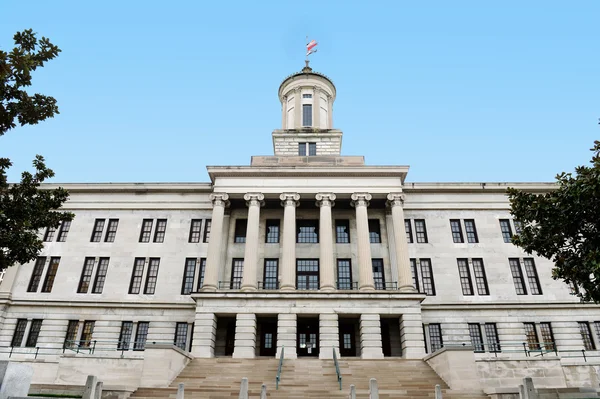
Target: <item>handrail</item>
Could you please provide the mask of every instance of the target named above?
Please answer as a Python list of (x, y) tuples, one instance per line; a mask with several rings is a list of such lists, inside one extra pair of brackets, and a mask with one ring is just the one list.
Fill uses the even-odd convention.
[(276, 377), (276, 390), (278, 390), (279, 383), (281, 378), (281, 373), (283, 364), (284, 354), (284, 347), (282, 344), (280, 358), (279, 362), (278, 369)]
[(342, 390), (342, 378), (341, 373), (339, 368), (339, 364), (337, 358), (335, 347), (332, 348), (333, 354), (333, 358), (334, 362), (338, 381), (340, 390)]

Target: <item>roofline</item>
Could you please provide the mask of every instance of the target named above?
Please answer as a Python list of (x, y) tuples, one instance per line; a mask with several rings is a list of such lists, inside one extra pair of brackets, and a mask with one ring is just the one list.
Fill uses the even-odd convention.
[(332, 85), (333, 89), (333, 97), (336, 98), (337, 94), (337, 89), (335, 85), (331, 79), (327, 76), (321, 73), (317, 72), (316, 72), (311, 69), (310, 71), (302, 71), (296, 72), (284, 78), (278, 89), (278, 95), (281, 95), (281, 90), (285, 83), (289, 80), (302, 75), (314, 75), (323, 78), (329, 82)]

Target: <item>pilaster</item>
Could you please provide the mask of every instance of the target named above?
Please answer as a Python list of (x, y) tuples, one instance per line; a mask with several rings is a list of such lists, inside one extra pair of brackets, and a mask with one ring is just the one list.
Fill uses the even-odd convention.
[(422, 359), (425, 354), (425, 344), (423, 334), (423, 326), (421, 312), (415, 313), (406, 313), (401, 316), (400, 321), (400, 333), (403, 358), (412, 359)]
[(217, 324), (217, 316), (213, 313), (196, 313), (195, 319), (192, 348), (192, 355), (196, 357), (205, 358), (210, 358), (214, 357), (215, 344)]
[(321, 359), (333, 359), (333, 351), (334, 349), (339, 360), (340, 355), (339, 350), (339, 327), (338, 316), (336, 313), (319, 314), (319, 346), (320, 350), (319, 357)]
[(382, 359), (383, 357), (380, 315), (378, 314), (362, 314), (360, 318), (360, 336), (361, 358), (366, 359)]
[(236, 317), (235, 342), (234, 351), (232, 357), (235, 358), (255, 358), (256, 337), (257, 325), (256, 314), (251, 314), (239, 313)]
[(277, 331), (277, 358), (280, 358), (282, 347), (284, 348), (284, 359), (296, 359), (297, 357), (296, 347), (297, 339), (297, 314), (278, 314)]

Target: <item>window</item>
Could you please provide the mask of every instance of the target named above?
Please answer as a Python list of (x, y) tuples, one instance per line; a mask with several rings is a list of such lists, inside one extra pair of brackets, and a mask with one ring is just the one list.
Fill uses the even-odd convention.
[(200, 219), (192, 219), (190, 224), (189, 243), (199, 243), (200, 241), (201, 234), (202, 220)]
[(383, 259), (372, 259), (372, 265), (374, 285), (376, 290), (385, 290), (386, 288), (385, 283), (385, 279), (383, 267)]
[(77, 338), (78, 331), (79, 325), (79, 321), (77, 320), (70, 320), (68, 323), (67, 330), (65, 338), (64, 347), (66, 348), (70, 348), (74, 346), (75, 346), (75, 341)]
[(43, 320), (39, 319), (35, 319), (31, 321), (31, 323), (29, 333), (26, 342), (25, 346), (28, 347), (36, 347), (40, 332)]
[(471, 343), (474, 349), (474, 352), (478, 352), (480, 353), (485, 351), (482, 334), (480, 324), (471, 323), (473, 324), (468, 324), (469, 332)]
[(501, 350), (499, 339), (497, 331), (496, 324), (494, 323), (486, 323), (484, 326), (488, 346), (490, 352), (500, 352)]
[(245, 243), (246, 241), (247, 219), (236, 219), (235, 226), (234, 243)]
[(480, 257), (472, 259), (473, 269), (474, 276), (477, 289), (479, 295), (489, 295), (489, 289), (485, 272), (483, 261)]
[(137, 328), (133, 350), (144, 350), (147, 338), (149, 326), (149, 322), (138, 322)]
[(410, 260), (412, 279), (414, 288), (418, 291), (416, 292), (420, 292), (419, 281), (416, 259), (411, 258)]
[(596, 349), (593, 340), (590, 326), (588, 322), (578, 322), (580, 331), (581, 337), (582, 338), (585, 350), (594, 350)]
[(335, 221), (336, 229), (336, 243), (350, 243), (350, 237), (349, 220), (337, 220)]
[(200, 269), (198, 282), (197, 289), (199, 290), (202, 288), (203, 284), (204, 277), (206, 266), (206, 258), (201, 258), (200, 261)]
[(99, 262), (95, 277), (94, 282), (92, 289), (92, 294), (102, 294), (104, 284), (106, 280), (107, 271), (109, 263), (109, 257), (103, 257), (99, 259)]
[(94, 224), (93, 231), (91, 237), (91, 242), (100, 242), (102, 237), (102, 233), (104, 228), (105, 220), (103, 219), (96, 219)]
[(187, 295), (192, 293), (194, 280), (196, 267), (196, 258), (186, 258), (184, 268), (184, 272), (182, 286), (181, 295)]
[(369, 219), (368, 221), (369, 235), (370, 243), (381, 243), (380, 223), (379, 219)]
[(517, 295), (527, 295), (527, 293), (519, 260), (518, 258), (509, 258), (509, 263)]
[(500, 223), (501, 231), (503, 239), (505, 243), (510, 243), (511, 241), (512, 236), (512, 232), (509, 219), (500, 219), (499, 221)]
[(319, 290), (319, 259), (297, 259), (296, 276), (296, 280), (297, 290)]
[(428, 324), (429, 335), (430, 349), (432, 353), (442, 348), (443, 344), (441, 328), (441, 324)]
[(416, 239), (417, 243), (428, 243), (425, 221), (424, 219), (415, 219), (414, 224), (415, 222)]
[(48, 242), (52, 242), (56, 231), (56, 228), (52, 226), (48, 226), (46, 230), (43, 241)]
[(264, 264), (264, 274), (263, 289), (272, 290), (278, 289), (278, 259), (265, 259)]
[(178, 322), (177, 324), (176, 322), (176, 327), (174, 341), (174, 345), (185, 351), (186, 349), (187, 338), (188, 330), (188, 324), (183, 322)]
[(313, 126), (312, 125), (312, 105), (310, 104), (303, 104), (302, 107), (303, 114), (302, 117), (302, 126), (307, 127)]
[(143, 273), (145, 264), (145, 258), (135, 258), (134, 263), (133, 271), (129, 289), (129, 294), (139, 294), (142, 282)]
[(542, 292), (536, 268), (534, 262), (533, 258), (524, 258), (523, 263), (529, 284), (530, 292), (533, 295), (542, 295)]
[(435, 296), (435, 287), (433, 274), (432, 270), (431, 259), (420, 259), (421, 273), (423, 289), (424, 293), (429, 296)]
[(244, 260), (240, 258), (236, 258), (238, 259), (233, 259), (232, 264), (232, 268), (230, 285), (229, 289), (240, 289), (241, 287), (243, 276), (243, 270)]
[(164, 242), (164, 239), (166, 230), (167, 220), (165, 219), (157, 219), (156, 227), (155, 231), (154, 240), (152, 240), (156, 243), (160, 243)]
[(460, 225), (460, 220), (456, 219), (452, 219), (454, 220), (450, 220), (451, 230), (454, 244), (455, 243), (464, 243), (464, 241), (461, 224)]
[(312, 98), (312, 94), (304, 94), (303, 93), (302, 98)]
[(535, 323), (524, 323), (524, 327), (528, 345), (528, 349), (531, 350), (539, 350), (540, 348), (539, 341), (535, 325)]
[(268, 219), (266, 222), (266, 231), (265, 242), (268, 243), (279, 243), (280, 227), (280, 220), (278, 219)]
[(207, 219), (205, 223), (205, 226), (203, 240), (204, 243), (208, 243), (210, 238), (211, 226), (211, 219)]
[(474, 295), (473, 287), (469, 267), (467, 259), (457, 259), (458, 266), (461, 286), (463, 295)]
[(95, 321), (84, 321), (83, 326), (81, 337), (79, 343), (80, 347), (90, 347), (95, 323)]
[(143, 242), (146, 243), (150, 242), (151, 233), (152, 231), (153, 219), (144, 219), (142, 223), (142, 225), (139, 242)]
[(155, 292), (157, 281), (158, 269), (159, 271), (160, 258), (150, 258), (149, 263), (144, 290), (144, 294), (153, 295)]
[(311, 156), (315, 156), (317, 155), (316, 150), (316, 143), (308, 143), (308, 150), (309, 148), (308, 155)]
[(520, 221), (516, 220), (513, 221), (514, 225), (516, 234), (521, 234), (522, 230), (522, 223)]
[(27, 319), (18, 319), (17, 322), (11, 343), (12, 348), (13, 347), (20, 347), (22, 344), (27, 324)]
[(299, 143), (298, 144), (298, 155), (301, 156), (316, 156), (316, 143), (312, 142), (301, 142)]
[(467, 240), (470, 243), (478, 243), (478, 238), (474, 220), (472, 219), (465, 219), (464, 221)]
[(93, 270), (95, 263), (95, 258), (91, 257), (86, 257), (84, 261), (83, 269), (77, 291), (77, 293), (87, 293), (92, 277)]
[(337, 259), (337, 289), (342, 290), (351, 290), (353, 287), (352, 280), (351, 259)]
[(57, 242), (65, 242), (70, 228), (71, 222), (72, 221), (63, 221), (60, 226), (58, 235), (57, 240)]
[(413, 243), (413, 238), (412, 227), (410, 219), (405, 219), (405, 227), (407, 243)]
[(42, 288), (41, 292), (47, 293), (51, 292), (55, 279), (59, 265), (60, 261), (60, 257), (51, 257), (50, 262)]
[(27, 292), (37, 292), (37, 291), (43, 272), (47, 257), (38, 257), (34, 266), (31, 278), (28, 287)]
[(105, 242), (113, 242), (115, 241), (117, 229), (118, 229), (119, 219), (109, 219), (107, 230), (105, 237)]
[(121, 327), (120, 333), (117, 350), (129, 350), (131, 339), (133, 332), (133, 322), (129, 321), (123, 321)]
[(541, 335), (544, 346), (546, 350), (555, 350), (555, 345), (554, 338), (550, 322), (543, 322), (539, 324)]
[(319, 243), (318, 232), (318, 220), (297, 220), (297, 243)]

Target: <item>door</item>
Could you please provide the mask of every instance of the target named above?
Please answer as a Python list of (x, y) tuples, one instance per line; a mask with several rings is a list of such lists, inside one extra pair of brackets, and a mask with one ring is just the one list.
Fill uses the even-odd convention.
[(319, 353), (319, 319), (298, 319), (297, 328), (297, 356), (318, 357)]
[(382, 318), (380, 323), (381, 327), (382, 346), (382, 350), (384, 357), (388, 357), (391, 356), (391, 348), (390, 329), (389, 320), (387, 319)]
[(277, 341), (276, 343), (277, 335), (277, 326), (276, 322), (267, 322), (261, 323), (260, 342), (260, 356), (276, 356)]
[(226, 333), (225, 352), (225, 356), (232, 356), (234, 350), (235, 340), (235, 320), (228, 322), (227, 327)]
[(357, 356), (356, 345), (355, 324), (351, 322), (340, 322), (339, 329), (339, 338), (340, 340), (339, 345), (340, 355), (344, 357), (353, 357)]

